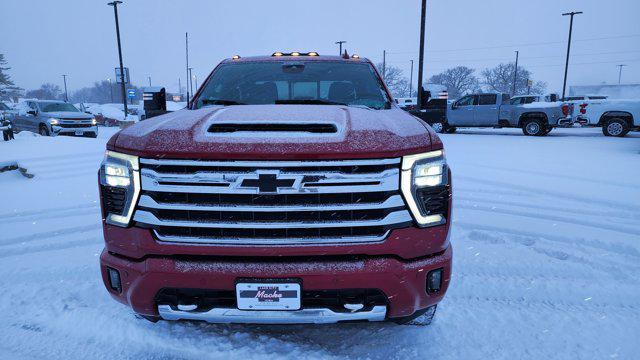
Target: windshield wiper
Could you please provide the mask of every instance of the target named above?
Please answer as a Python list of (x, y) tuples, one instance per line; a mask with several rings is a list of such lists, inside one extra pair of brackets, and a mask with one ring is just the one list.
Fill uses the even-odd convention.
[(289, 99), (287, 100), (277, 100), (276, 99), (275, 104), (292, 104), (313, 105), (315, 104), (320, 105), (341, 105), (348, 106), (348, 104), (344, 103), (331, 101), (327, 100), (317, 99)]
[(225, 105), (223, 106), (232, 105), (246, 105), (245, 103), (237, 102), (239, 101), (220, 99), (203, 99), (202, 101), (203, 105)]

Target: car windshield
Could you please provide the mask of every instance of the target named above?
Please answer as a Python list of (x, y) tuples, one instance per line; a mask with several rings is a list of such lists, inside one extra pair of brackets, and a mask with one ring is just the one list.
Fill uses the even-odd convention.
[(62, 102), (48, 102), (46, 103), (39, 103), (39, 106), (42, 112), (78, 112), (80, 111), (71, 104)]
[(259, 61), (253, 62), (226, 63), (218, 67), (205, 85), (202, 92), (194, 102), (196, 108), (212, 105), (296, 104), (342, 105), (358, 105), (376, 109), (388, 108), (390, 104), (381, 82), (370, 64), (358, 62), (332, 61)]
[(0, 110), (9, 110), (9, 107), (5, 104), (0, 102)]

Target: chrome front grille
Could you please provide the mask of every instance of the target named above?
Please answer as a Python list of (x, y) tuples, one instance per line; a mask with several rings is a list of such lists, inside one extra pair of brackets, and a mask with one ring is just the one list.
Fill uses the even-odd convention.
[(245, 245), (343, 244), (383, 241), (391, 229), (411, 225), (412, 219), (399, 192), (399, 159), (332, 161), (204, 161), (153, 159), (140, 159), (142, 192), (134, 216), (137, 226), (152, 228), (158, 240), (167, 242)]

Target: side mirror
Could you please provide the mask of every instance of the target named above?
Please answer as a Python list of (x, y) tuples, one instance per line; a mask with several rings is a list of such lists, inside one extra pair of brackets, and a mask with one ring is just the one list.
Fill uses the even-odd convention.
[(37, 111), (35, 110), (30, 110), (26, 112), (28, 113), (26, 114), (33, 116), (37, 116)]

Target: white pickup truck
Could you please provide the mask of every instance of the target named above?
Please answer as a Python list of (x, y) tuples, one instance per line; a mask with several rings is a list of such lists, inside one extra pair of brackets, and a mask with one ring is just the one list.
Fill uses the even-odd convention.
[(609, 136), (623, 137), (630, 131), (640, 131), (640, 100), (636, 99), (626, 100), (615, 100), (604, 99), (600, 100), (591, 100), (580, 103), (578, 107), (579, 113), (580, 123), (587, 126), (594, 126), (601, 127), (604, 135)]

